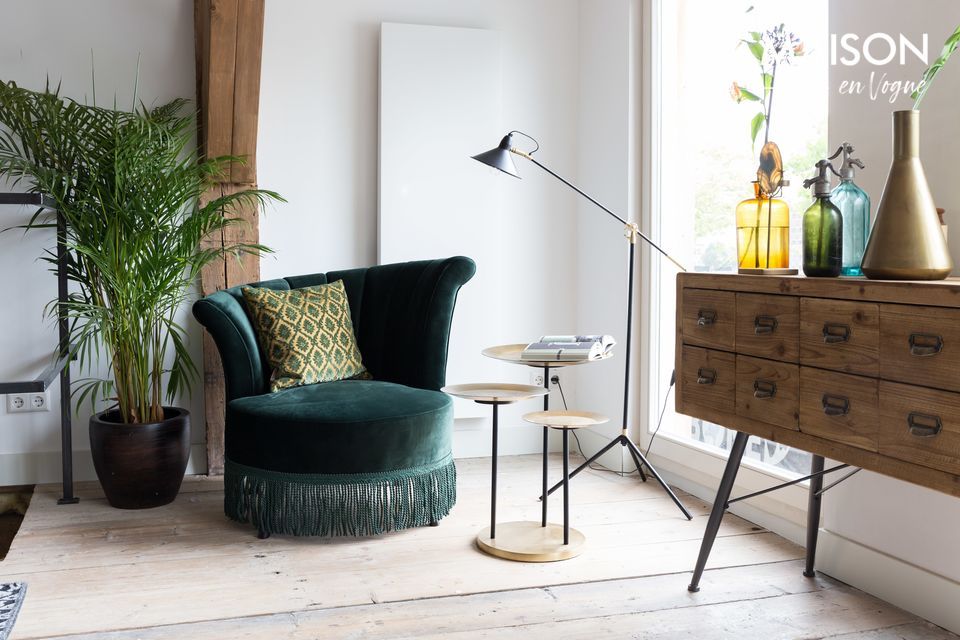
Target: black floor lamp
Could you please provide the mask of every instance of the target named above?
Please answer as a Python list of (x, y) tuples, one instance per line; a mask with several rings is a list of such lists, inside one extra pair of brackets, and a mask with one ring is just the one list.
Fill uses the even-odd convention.
[[(691, 515), (655, 469), (628, 436), (628, 404), (630, 384), (631, 343), (633, 315), (633, 298), (636, 243), (638, 236), (683, 271), (687, 270), (642, 232), (636, 223), (629, 222), (605, 207), (583, 191), (536, 160), (533, 155), (539, 148), (538, 142), (530, 136), (519, 131), (510, 131), (501, 141), (498, 147), (472, 157), (482, 163), (515, 177), (520, 178), (511, 155), (515, 155), (525, 158), (579, 194), (624, 225), (626, 238), (629, 244), (628, 296), (626, 327), (626, 360), (624, 378), (623, 416), (621, 433), (599, 451), (570, 474), (571, 479), (617, 444), (627, 448), (643, 478), (644, 465), (672, 499), (688, 520), (693, 519)], [(526, 152), (512, 147), (513, 135), (516, 133), (526, 137), (536, 145), (532, 151)], [(548, 491), (548, 495), (558, 488), (560, 482)]]

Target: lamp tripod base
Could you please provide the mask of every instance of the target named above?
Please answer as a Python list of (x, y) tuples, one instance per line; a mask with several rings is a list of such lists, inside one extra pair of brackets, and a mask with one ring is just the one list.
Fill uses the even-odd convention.
[[(595, 454), (570, 473), (569, 478), (571, 479), (587, 468), (608, 451), (618, 444), (627, 448), (636, 465), (642, 480), (646, 483), (645, 467), (668, 495), (688, 520), (692, 520), (692, 516), (679, 499), (671, 488), (663, 479), (657, 471), (649, 462), (637, 446), (629, 439), (625, 433), (621, 434), (612, 440)], [(562, 486), (563, 481), (556, 484), (547, 491), (548, 496)], [(542, 494), (539, 500), (543, 500)]]

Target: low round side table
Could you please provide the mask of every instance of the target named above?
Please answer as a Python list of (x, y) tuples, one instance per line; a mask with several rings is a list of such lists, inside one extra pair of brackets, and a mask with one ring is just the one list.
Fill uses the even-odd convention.
[[(585, 541), (583, 534), (569, 526), (569, 434), (571, 430), (591, 427), (608, 422), (609, 418), (598, 413), (583, 411), (563, 411), (543, 411), (524, 414), (523, 419), (529, 423), (541, 425), (545, 428), (562, 429), (563, 463), (563, 526), (562, 547), (558, 552), (570, 554), (565, 557), (572, 557), (580, 552)], [(543, 462), (546, 467), (546, 454)]]
[(491, 509), (490, 526), (480, 532), (477, 538), (477, 544), (480, 550), (489, 554), (510, 559), (517, 559), (505, 554), (502, 550), (511, 547), (510, 540), (515, 538), (515, 532), (509, 531), (514, 523), (506, 523), (500, 527), (500, 538), (497, 538), (498, 530), (496, 519), (497, 495), (498, 419), (498, 409), (500, 405), (509, 404), (547, 394), (548, 390), (539, 386), (503, 383), (470, 383), (444, 386), (441, 391), (453, 396), (492, 406), (492, 449), (491, 472)]
[[(543, 387), (549, 391), (550, 387), (550, 372), (552, 368), (562, 368), (606, 360), (614, 356), (610, 350), (597, 359), (568, 361), (558, 360), (532, 360), (523, 358), (522, 354), (527, 345), (526, 343), (493, 346), (482, 350), (482, 355), (498, 360), (515, 364), (543, 370)], [(541, 526), (547, 527), (547, 498), (557, 487), (549, 488), (547, 477), (547, 462), (549, 427), (544, 426), (542, 436), (543, 440), (542, 451), (543, 459), (541, 504)], [(544, 398), (543, 411), (549, 410), (549, 392)], [(643, 480), (647, 480), (641, 467), (640, 474)]]

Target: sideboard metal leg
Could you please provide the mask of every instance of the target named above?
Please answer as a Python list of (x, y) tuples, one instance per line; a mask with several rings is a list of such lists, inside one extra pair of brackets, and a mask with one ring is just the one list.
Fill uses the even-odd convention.
[(699, 583), (721, 523), (746, 447), (749, 435), (738, 431), (731, 449), (726, 467), (720, 483), (710, 516), (708, 520), (692, 579), (688, 587), (688, 591), (693, 592), (699, 591)]
[(811, 478), (809, 489), (806, 547), (806, 566), (804, 572), (805, 577), (815, 577), (815, 560), (821, 510), (824, 461), (823, 456), (813, 455), (811, 463), (811, 474), (819, 474)]

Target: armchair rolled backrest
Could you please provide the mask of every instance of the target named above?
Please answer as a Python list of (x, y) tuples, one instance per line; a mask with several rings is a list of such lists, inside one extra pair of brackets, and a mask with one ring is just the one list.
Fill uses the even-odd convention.
[[(418, 261), (291, 277), (243, 285), (285, 290), (313, 286), (342, 280), (348, 297), (354, 331), (364, 364), (374, 379), (437, 391), (444, 384), (450, 328), (458, 290), (474, 275), (476, 267), (471, 259), (460, 256), (445, 259)], [(193, 304), (193, 313), (200, 323), (207, 328), (215, 342), (223, 364), (227, 400), (268, 392), (270, 371), (245, 308), (241, 287), (232, 287), (207, 296)]]

